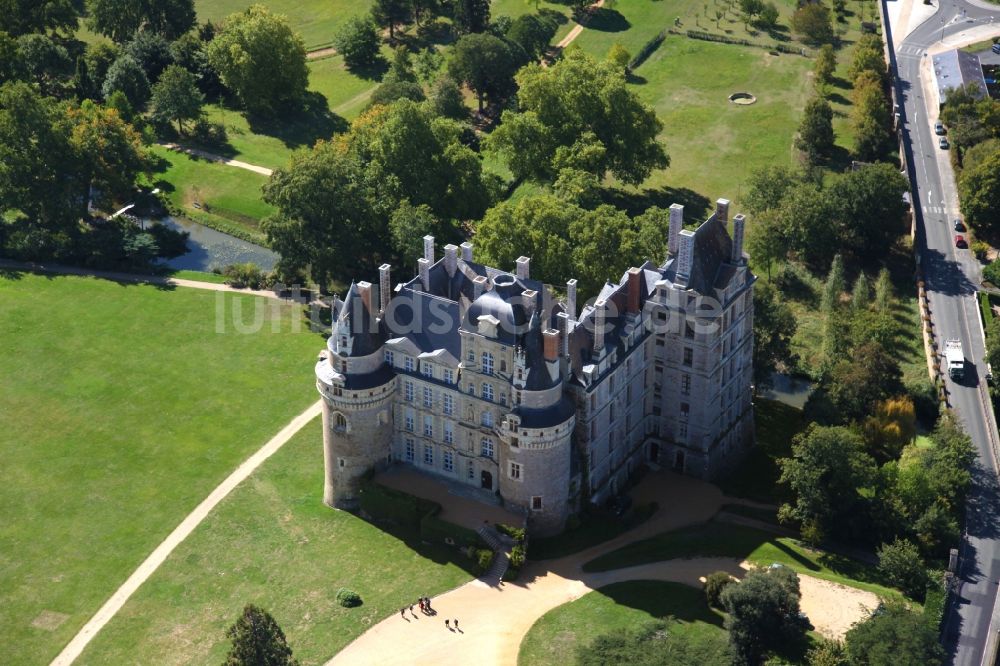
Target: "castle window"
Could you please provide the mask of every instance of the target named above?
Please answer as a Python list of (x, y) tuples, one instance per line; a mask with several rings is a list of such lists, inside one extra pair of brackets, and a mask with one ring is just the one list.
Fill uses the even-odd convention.
[(386, 363), (390, 366), (394, 366), (394, 356), (392, 350), (386, 350), (384, 353), (384, 358)]
[(686, 420), (689, 416), (690, 407), (688, 403), (682, 402), (680, 405), (680, 417)]
[(341, 373), (347, 373), (347, 361), (343, 360), (340, 365)]
[(543, 506), (542, 501), (542, 496), (532, 496), (531, 501), (531, 509), (534, 511), (538, 511), (542, 510)]
[(686, 422), (681, 422), (678, 426), (678, 440), (684, 442), (687, 440), (688, 432), (688, 426)]
[(444, 471), (449, 472), (454, 472), (454, 454), (450, 451), (445, 451), (443, 459), (443, 467)]
[(467, 463), (467, 478), (471, 480), (475, 478), (475, 469), (474, 462), (470, 459)]
[(454, 438), (453, 427), (450, 421), (445, 421), (444, 428), (444, 442), (450, 444), (454, 443)]
[(500, 372), (504, 374), (507, 370), (506, 360), (501, 358), (500, 363)]
[(455, 384), (454, 377), (454, 371), (450, 369), (445, 369), (443, 375), (444, 382), (448, 384)]
[(467, 360), (470, 364), (475, 362), (475, 352), (473, 349), (469, 349), (467, 356)]
[(425, 465), (432, 466), (434, 462), (434, 455), (433, 446), (428, 444), (423, 445), (423, 461)]
[(494, 397), (493, 385), (486, 383), (482, 383), (482, 390), (481, 394), (482, 398), (489, 401), (493, 401)]
[(507, 397), (506, 393), (501, 393), (499, 399), (500, 404), (506, 406), (507, 404)]
[(429, 387), (424, 387), (423, 392), (423, 406), (427, 408), (431, 407), (433, 402), (433, 390)]
[(405, 460), (408, 462), (414, 462), (415, 456), (415, 444), (413, 439), (407, 437), (405, 444)]
[(481, 425), (485, 427), (491, 427), (494, 425), (493, 414), (489, 411), (484, 411), (481, 415)]
[(693, 365), (693, 349), (686, 347), (683, 351), (683, 365), (690, 367)]
[(346, 349), (347, 345), (347, 338), (346, 336), (342, 336), (340, 340), (340, 344), (338, 350)]
[(471, 395), (475, 395), (475, 384), (473, 383), (469, 383), (468, 388), (468, 393)]
[(411, 410), (407, 410), (405, 417), (405, 429), (412, 432), (414, 429), (414, 416)]
[(609, 423), (614, 423), (616, 416), (615, 404), (612, 402), (609, 409)]
[(689, 322), (685, 322), (685, 339), (694, 339), (695, 337), (694, 329)]
[(335, 416), (335, 429), (343, 431), (347, 431), (347, 419), (343, 414), (338, 412)]
[(342, 396), (343, 392), (342, 388), (338, 386), (333, 386), (332, 391), (334, 396)]
[(409, 356), (404, 356), (404, 369), (409, 372), (414, 372), (414, 359)]
[(423, 431), (424, 436), (429, 437), (433, 437), (433, 417), (429, 416), (424, 416)]
[(518, 463), (513, 461), (509, 463), (509, 475), (511, 479), (517, 480), (521, 480), (521, 465)]
[(404, 398), (406, 401), (411, 402), (414, 400), (414, 386), (412, 382), (406, 381), (404, 384)]
[(493, 355), (488, 352), (482, 352), (482, 370), (483, 374), (489, 375), (493, 375), (494, 363)]
[(448, 393), (444, 393), (442, 397), (443, 397), (443, 414), (450, 415), (454, 413), (454, 399), (452, 395)]
[(690, 395), (691, 387), (691, 376), (688, 374), (683, 374), (681, 378), (681, 394), (685, 396)]
[(343, 458), (338, 458), (338, 464), (340, 468), (344, 468), (346, 465), (345, 459)]
[(434, 375), (433, 370), (433, 365), (427, 362), (421, 362), (421, 371), (424, 376), (428, 377), (433, 378)]
[(510, 442), (512, 447), (519, 447), (519, 441), (517, 437), (511, 437)]
[(494, 454), (494, 445), (492, 439), (488, 438), (483, 438), (481, 441), (481, 455), (488, 458), (492, 458)]

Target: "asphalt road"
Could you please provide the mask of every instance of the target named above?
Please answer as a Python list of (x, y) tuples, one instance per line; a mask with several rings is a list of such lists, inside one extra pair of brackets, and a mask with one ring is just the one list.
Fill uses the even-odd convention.
[(893, 55), (904, 142), (907, 151), (917, 228), (917, 240), (933, 321), (938, 339), (960, 338), (963, 342), (966, 359), (965, 379), (959, 382), (948, 381), (952, 404), (978, 450), (978, 464), (967, 509), (967, 528), (960, 551), (960, 591), (945, 620), (945, 637), (952, 663), (961, 666), (981, 666), (1000, 580), (1000, 531), (997, 524), (1000, 496), (988, 432), (992, 428), (985, 387), (984, 342), (975, 294), (980, 280), (980, 266), (968, 249), (957, 249), (954, 244), (953, 220), (957, 217), (958, 203), (946, 150), (940, 149), (925, 102), (936, 99), (936, 90), (922, 88), (919, 68), (928, 48), (940, 40), (974, 26), (990, 23), (994, 14), (1000, 20), (1000, 7), (974, 4), (966, 0), (943, 0), (936, 14), (910, 33)]

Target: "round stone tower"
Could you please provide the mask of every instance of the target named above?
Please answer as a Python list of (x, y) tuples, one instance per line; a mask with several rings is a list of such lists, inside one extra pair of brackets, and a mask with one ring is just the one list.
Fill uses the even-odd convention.
[(352, 511), (358, 507), (361, 480), (369, 470), (381, 468), (391, 461), (392, 425), (392, 399), (395, 388), (395, 378), (392, 369), (385, 363), (383, 349), (384, 336), (371, 301), (371, 284), (364, 282), (352, 286), (343, 302), (335, 303), (333, 331), (316, 365), (317, 387), (323, 399), (323, 428), (325, 479), (324, 488), (324, 504)]

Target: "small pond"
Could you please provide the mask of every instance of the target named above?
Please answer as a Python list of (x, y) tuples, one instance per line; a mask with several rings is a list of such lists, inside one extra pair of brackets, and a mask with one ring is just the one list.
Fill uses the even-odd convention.
[(800, 409), (803, 408), (812, 390), (812, 382), (808, 379), (777, 373), (771, 375), (772, 388), (759, 393), (760, 397), (771, 400), (775, 400)]
[(173, 229), (188, 232), (190, 236), (187, 243), (190, 252), (164, 262), (169, 267), (180, 270), (210, 271), (214, 268), (222, 268), (229, 264), (251, 262), (256, 264), (265, 272), (273, 269), (279, 258), (278, 254), (266, 248), (212, 229), (193, 221), (168, 216), (156, 221)]

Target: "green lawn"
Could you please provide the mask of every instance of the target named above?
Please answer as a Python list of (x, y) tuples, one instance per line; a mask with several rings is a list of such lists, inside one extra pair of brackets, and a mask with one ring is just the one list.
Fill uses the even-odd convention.
[[(433, 596), (468, 581), (472, 576), (451, 561), (457, 551), (407, 542), (348, 513), (332, 510), (322, 504), (322, 473), (321, 424), (319, 418), (305, 428), (229, 496), (169, 558), (84, 652), (78, 664), (127, 664), (136, 655), (160, 655), (157, 664), (198, 664), (221, 663), (229, 646), (224, 633), (245, 603), (254, 602), (274, 613), (302, 665), (322, 664), (359, 634), (422, 594)], [(340, 607), (334, 598), (341, 585), (357, 591), (364, 604), (351, 610)]]
[(259, 221), (276, 210), (262, 201), (261, 188), (267, 180), (267, 176), (243, 169), (195, 158), (154, 145), (151, 149), (155, 155), (163, 160), (163, 170), (153, 175), (153, 184), (163, 190), (172, 204), (190, 218), (227, 231), (232, 228), (259, 235)]
[[(191, 289), (133, 285), (76, 277), (48, 277), (8, 271), (0, 275), (0, 406), (0, 452), (4, 461), (4, 483), (0, 485), (0, 502), (7, 518), (0, 526), (0, 661), (6, 665), (47, 663), (151, 551), (231, 471), (313, 401), (312, 362), (323, 341), (302, 321), (301, 332), (290, 332), (292, 318), (301, 321), (302, 315), (277, 301)], [(238, 334), (230, 318), (217, 333), (217, 304), (227, 313), (240, 303), (245, 322), (252, 323), (254, 306), (260, 303), (266, 323), (260, 332)]]
[(809, 549), (797, 540), (746, 527), (715, 522), (704, 524), (664, 533), (639, 541), (633, 542), (584, 564), (583, 569), (590, 572), (604, 571), (671, 559), (699, 557), (730, 557), (744, 559), (762, 567), (778, 562), (800, 573), (870, 591), (884, 597), (901, 598), (900, 592), (880, 584), (872, 566), (837, 555)]
[(707, 606), (700, 590), (681, 584), (658, 581), (630, 581), (609, 585), (550, 611), (537, 620), (521, 643), (517, 666), (561, 666), (570, 662), (576, 648), (590, 643), (596, 636), (636, 628), (653, 621), (674, 618), (668, 625), (668, 632), (686, 638), (699, 648), (698, 655), (716, 654), (720, 659), (701, 662), (704, 666), (726, 666), (731, 662), (724, 657), (728, 634), (723, 627), (723, 614)]
[(168, 277), (179, 279), (183, 279), (218, 284), (223, 284), (228, 278), (220, 274), (209, 272), (190, 270), (174, 270), (169, 273)]
[(372, 0), (196, 0), (195, 5), (199, 21), (209, 20), (217, 22), (234, 12), (242, 11), (253, 4), (263, 4), (273, 12), (287, 16), (291, 27), (302, 36), (307, 49), (329, 45), (337, 29), (346, 19), (368, 12), (372, 4)]

